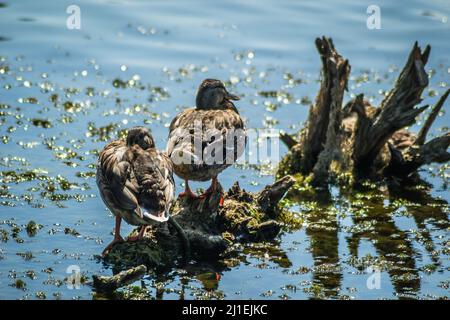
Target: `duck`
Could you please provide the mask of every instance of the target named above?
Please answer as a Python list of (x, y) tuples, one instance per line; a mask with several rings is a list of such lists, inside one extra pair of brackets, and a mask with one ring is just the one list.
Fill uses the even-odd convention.
[(107, 144), (100, 153), (97, 164), (96, 181), (102, 199), (106, 206), (115, 217), (115, 226), (114, 239), (105, 249), (102, 254), (106, 255), (116, 243), (125, 241), (120, 234), (121, 221), (125, 220), (128, 224), (140, 227), (137, 236), (128, 237), (126, 241), (137, 241), (142, 240), (147, 226), (162, 223), (168, 221), (170, 216), (170, 210), (173, 204), (175, 195), (175, 185), (173, 177), (173, 166), (169, 157), (163, 152), (156, 149), (154, 139), (147, 128), (139, 126), (129, 129), (126, 138), (113, 141)]
[[(218, 178), (219, 174), (234, 163), (244, 152), (247, 140), (245, 124), (233, 101), (241, 100), (239, 96), (229, 93), (222, 81), (215, 79), (204, 79), (198, 88), (194, 107), (186, 109), (175, 116), (170, 125), (166, 152), (173, 162), (174, 173), (184, 181), (185, 190), (178, 196), (194, 198), (204, 197), (220, 189)], [(208, 181), (211, 180), (211, 184), (207, 190), (198, 197), (189, 187), (189, 181)], [(223, 196), (221, 191), (220, 205), (223, 205)]]

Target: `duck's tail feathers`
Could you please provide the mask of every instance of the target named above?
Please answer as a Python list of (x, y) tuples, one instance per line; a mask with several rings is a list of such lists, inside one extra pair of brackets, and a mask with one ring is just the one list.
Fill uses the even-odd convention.
[(157, 222), (161, 223), (166, 222), (169, 220), (170, 216), (167, 212), (162, 216), (158, 216), (148, 212), (148, 211), (144, 209), (141, 211), (144, 218), (150, 219)]

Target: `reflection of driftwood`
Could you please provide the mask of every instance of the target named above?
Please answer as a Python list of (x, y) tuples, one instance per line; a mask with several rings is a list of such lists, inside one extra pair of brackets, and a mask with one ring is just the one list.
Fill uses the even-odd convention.
[[(219, 191), (202, 198), (193, 199), (187, 198), (178, 199), (174, 207), (172, 218), (177, 225), (182, 228), (189, 243), (193, 260), (217, 259), (233, 242), (272, 240), (280, 232), (280, 224), (271, 219), (276, 218), (278, 211), (278, 203), (294, 182), (293, 177), (287, 176), (267, 186), (260, 193), (251, 193), (241, 189), (237, 182), (225, 193), (223, 206), (220, 205), (220, 195)], [(116, 272), (142, 264), (150, 268), (164, 269), (175, 265), (186, 249), (186, 245), (173, 224), (163, 224), (159, 227), (147, 231), (143, 240), (138, 242), (126, 242), (116, 244), (105, 258), (105, 262), (112, 264)]]
[(134, 282), (139, 279), (146, 274), (147, 270), (146, 266), (142, 265), (130, 269), (129, 270), (123, 271), (111, 277), (103, 276), (99, 276), (93, 275), (93, 286), (97, 292), (111, 292), (121, 287), (125, 286)]
[(424, 68), (430, 53), (429, 45), (423, 50), (415, 43), (409, 55), (408, 59), (393, 88), (378, 107), (371, 106), (361, 93), (342, 108), (343, 95), (350, 72), (348, 61), (338, 54), (331, 39), (323, 37), (315, 41), (322, 61), (322, 79), (320, 89), (314, 104), (310, 109), (308, 121), (300, 133), (298, 143), (294, 138), (283, 134), (282, 141), (291, 149), (280, 165), (279, 175), (302, 173), (304, 175), (312, 175), (314, 184), (327, 184), (329, 172), (334, 170), (337, 174), (347, 172), (352, 173), (354, 178), (381, 178), (386, 176), (407, 177), (416, 171), (420, 166), (434, 162), (446, 162), (450, 160), (450, 154), (447, 150), (450, 144), (450, 133), (425, 143), (427, 134), (431, 126), (449, 94), (449, 90), (444, 94), (433, 109), (418, 136), (403, 129), (415, 123), (415, 118), (429, 106), (415, 107), (422, 101), (421, 94), (428, 84), (428, 77)]

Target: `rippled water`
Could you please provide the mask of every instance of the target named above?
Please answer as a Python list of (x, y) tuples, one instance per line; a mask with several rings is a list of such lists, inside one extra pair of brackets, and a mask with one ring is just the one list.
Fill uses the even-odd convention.
[[(111, 269), (94, 258), (112, 238), (113, 219), (99, 198), (93, 177), (97, 151), (126, 128), (137, 124), (150, 127), (158, 146), (164, 149), (169, 121), (183, 107), (193, 105), (195, 90), (202, 78), (211, 77), (226, 80), (232, 91), (244, 97), (237, 105), (250, 128), (272, 127), (294, 132), (306, 118), (308, 107), (317, 92), (320, 64), (314, 45), (315, 36), (331, 35), (339, 52), (351, 61), (352, 75), (346, 100), (362, 91), (376, 103), (381, 101), (385, 90), (390, 88), (414, 41), (433, 46), (427, 69), (431, 78), (422, 103), (433, 104), (448, 86), (450, 70), (449, 1), (376, 1), (381, 8), (382, 30), (370, 30), (366, 28), (367, 8), (373, 1), (301, 1), (248, 1), (244, 4), (237, 1), (214, 2), (210, 1), (76, 1), (81, 9), (81, 30), (67, 30), (66, 1), (0, 1), (0, 194), (0, 298), (91, 299), (91, 286), (83, 285), (79, 290), (69, 290), (64, 283), (67, 267), (76, 264), (89, 279), (92, 274), (111, 274)], [(340, 298), (438, 298), (449, 294), (448, 167), (433, 165), (421, 171), (422, 177), (434, 185), (429, 193), (387, 194), (348, 194), (333, 189), (332, 198), (313, 202), (295, 193), (287, 204), (305, 221), (300, 228), (283, 233), (275, 243), (242, 248), (237, 266), (222, 271), (219, 283), (215, 279), (215, 266), (203, 265), (173, 272), (163, 277), (147, 277), (144, 282), (151, 297), (170, 299), (187, 298), (271, 299)], [(226, 189), (237, 179), (246, 190), (256, 191), (273, 181), (273, 169), (233, 167), (221, 176), (221, 182)], [(381, 268), (379, 289), (367, 289), (368, 265)], [(443, 113), (436, 121), (433, 134), (448, 130), (449, 116)], [(273, 98), (266, 91), (277, 91)], [(123, 226), (123, 234), (131, 229)]]

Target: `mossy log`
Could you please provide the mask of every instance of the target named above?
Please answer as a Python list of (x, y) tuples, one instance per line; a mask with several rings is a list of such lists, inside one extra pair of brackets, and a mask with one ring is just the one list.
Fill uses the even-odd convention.
[[(228, 191), (223, 193), (224, 199), (223, 205), (220, 205), (221, 186), (217, 192), (212, 193), (205, 197), (193, 199), (184, 197), (177, 200), (174, 206), (172, 215), (173, 223), (164, 223), (157, 227), (147, 228), (144, 239), (138, 242), (125, 242), (116, 244), (103, 259), (107, 264), (112, 265), (114, 273), (140, 265), (144, 265), (149, 269), (160, 271), (191, 261), (208, 260), (218, 260), (221, 254), (236, 242), (251, 242), (271, 240), (277, 236), (280, 230), (280, 223), (275, 220), (279, 212), (278, 203), (296, 180), (290, 176), (285, 176), (274, 183), (265, 187), (261, 192), (255, 193), (248, 192), (241, 188), (237, 181)], [(136, 229), (129, 235), (133, 235), (138, 231)]]
[(365, 179), (379, 180), (388, 177), (403, 180), (415, 175), (420, 166), (434, 162), (442, 163), (450, 160), (450, 154), (447, 150), (450, 144), (450, 132), (426, 142), (427, 134), (449, 94), (450, 90), (446, 91), (431, 112), (421, 130), (417, 135), (404, 129), (414, 124), (418, 115), (428, 108), (428, 106), (416, 107), (422, 100), (421, 95), (428, 84), (428, 77), (425, 68), (431, 49), (429, 45), (423, 50), (415, 43), (409, 55), (406, 63), (393, 88), (378, 107), (372, 106), (361, 94), (343, 106), (342, 102), (351, 69), (348, 61), (338, 54), (331, 39), (324, 37), (316, 39), (316, 45), (322, 61), (322, 78), (319, 92), (309, 112), (309, 116), (304, 128), (294, 135), (283, 134), (280, 139), (289, 147), (289, 152), (281, 161), (278, 172), (278, 176), (301, 174), (310, 177), (313, 185), (326, 186), (329, 181), (330, 173), (338, 177), (349, 177), (352, 183)]
[(105, 276), (100, 276), (94, 275), (92, 284), (96, 291), (101, 293), (106, 292), (111, 292), (119, 288), (127, 285), (132, 283), (137, 280), (138, 280), (147, 273), (147, 268), (145, 265), (142, 265), (123, 271), (111, 277)]

